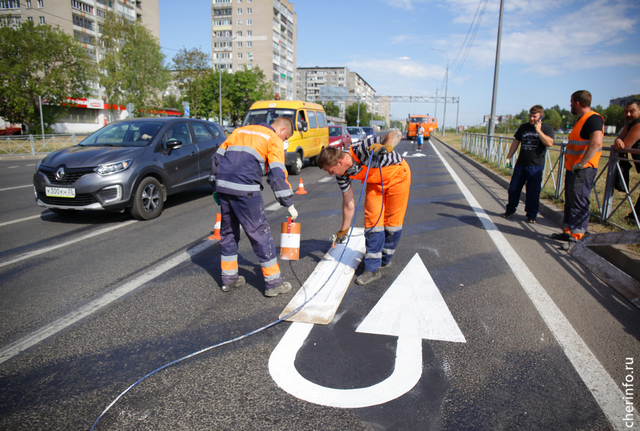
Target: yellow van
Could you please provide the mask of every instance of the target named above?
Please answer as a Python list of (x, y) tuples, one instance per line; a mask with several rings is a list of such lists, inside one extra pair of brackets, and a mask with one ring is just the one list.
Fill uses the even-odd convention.
[(317, 157), (322, 149), (328, 147), (329, 137), (328, 124), (324, 109), (321, 105), (309, 102), (280, 100), (254, 102), (244, 120), (243, 126), (265, 123), (270, 124), (276, 117), (285, 116), (291, 119), (294, 125), (294, 133), (288, 141), (289, 145), (285, 150), (285, 163), (290, 174), (298, 175), (302, 169), (304, 159), (308, 158), (312, 165), (316, 165)]

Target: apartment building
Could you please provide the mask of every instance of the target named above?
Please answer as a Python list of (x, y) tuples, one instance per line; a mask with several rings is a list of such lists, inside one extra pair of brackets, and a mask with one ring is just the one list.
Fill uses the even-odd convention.
[(340, 107), (340, 114), (344, 119), (344, 111), (352, 104), (359, 100), (367, 105), (369, 112), (386, 118), (388, 125), (390, 116), (390, 103), (378, 101), (376, 97), (376, 91), (356, 72), (351, 71), (346, 67), (298, 67), (296, 71), (296, 99), (317, 102), (325, 101), (324, 97), (331, 97), (336, 96), (345, 100), (333, 102)]
[(297, 29), (297, 17), (294, 11), (294, 4), (284, 0), (212, 0), (212, 63), (215, 70), (223, 69), (231, 72), (258, 67), (262, 70), (267, 78), (274, 82), (274, 91), (282, 100), (294, 100)]
[[(159, 0), (0, 0), (0, 25), (19, 25), (24, 22), (32, 21), (36, 24), (46, 24), (58, 27), (79, 41), (88, 54), (99, 61), (98, 39), (107, 11), (115, 12), (131, 22), (139, 21), (148, 28), (155, 38), (160, 38), (159, 10)], [(75, 100), (75, 106), (70, 108), (66, 116), (52, 126), (56, 133), (89, 133), (94, 131), (116, 118), (119, 115), (109, 111), (109, 107), (102, 99), (101, 89), (97, 82), (93, 85), (94, 98)], [(111, 108), (126, 114), (123, 107), (113, 105)]]

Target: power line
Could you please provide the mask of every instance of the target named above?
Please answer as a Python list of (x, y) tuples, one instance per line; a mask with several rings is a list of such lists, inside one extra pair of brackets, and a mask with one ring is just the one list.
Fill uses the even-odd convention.
[[(488, 3), (488, 0), (480, 0), (473, 19), (461, 48), (453, 62), (452, 67), (456, 62), (461, 53), (464, 52), (461, 59), (451, 77), (454, 78), (460, 72), (473, 44)], [(468, 37), (471, 32), (471, 38)]]

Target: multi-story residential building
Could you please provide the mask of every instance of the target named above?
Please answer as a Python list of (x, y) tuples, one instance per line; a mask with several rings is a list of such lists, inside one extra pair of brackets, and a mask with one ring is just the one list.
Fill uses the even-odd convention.
[(259, 67), (274, 84), (274, 90), (282, 100), (294, 100), (297, 35), (297, 17), (294, 11), (294, 4), (284, 0), (212, 0), (212, 62), (215, 70), (221, 69), (232, 72)]
[[(98, 40), (107, 11), (115, 12), (131, 22), (138, 21), (147, 27), (155, 38), (160, 38), (159, 10), (159, 0), (1, 0), (0, 5), (0, 25), (19, 25), (23, 22), (32, 21), (36, 24), (47, 24), (58, 27), (78, 40), (89, 55), (99, 60)], [(93, 84), (95, 98), (77, 100), (75, 106), (70, 108), (66, 117), (60, 119), (53, 127), (56, 132), (61, 133), (73, 132), (80, 133), (92, 132), (114, 118), (114, 114), (109, 112), (109, 107), (102, 99), (101, 89), (97, 82)]]
[(390, 103), (386, 101), (377, 101), (376, 92), (357, 72), (352, 72), (346, 67), (319, 67), (298, 67), (296, 73), (297, 80), (296, 87), (296, 99), (317, 102), (324, 101), (323, 97), (332, 96), (344, 99), (333, 102), (340, 107), (340, 115), (343, 119), (346, 108), (359, 100), (367, 105), (369, 112), (386, 118), (388, 125), (390, 116)]

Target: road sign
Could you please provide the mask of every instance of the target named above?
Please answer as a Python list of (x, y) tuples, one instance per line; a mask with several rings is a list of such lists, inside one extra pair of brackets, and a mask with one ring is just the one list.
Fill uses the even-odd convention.
[(440, 292), (417, 252), (391, 286), (356, 330), (357, 333), (368, 333), (398, 337), (395, 366), (390, 376), (376, 384), (365, 388), (339, 389), (325, 387), (307, 380), (297, 370), (295, 364), (296, 355), (311, 331), (313, 324), (296, 322), (290, 328), (274, 350), (269, 361), (269, 370), (276, 384), (284, 390), (300, 399), (317, 404), (341, 408), (359, 408), (383, 404), (404, 395), (416, 385), (422, 376), (422, 339), (430, 339), (454, 342), (466, 342), (464, 337), (448, 308)]

